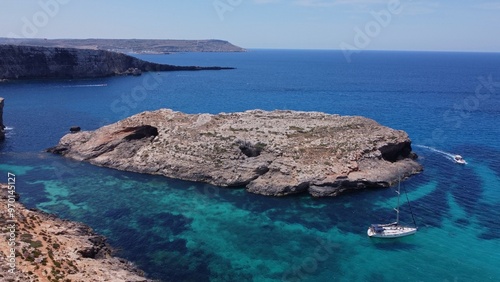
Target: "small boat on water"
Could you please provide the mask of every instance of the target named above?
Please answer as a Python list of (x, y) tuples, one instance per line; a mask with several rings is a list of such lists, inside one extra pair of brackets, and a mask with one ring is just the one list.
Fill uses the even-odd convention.
[(416, 225), (411, 209), (411, 205), (406, 194), (407, 201), (410, 206), (410, 212), (411, 212), (414, 225), (413, 227), (409, 226), (402, 225), (399, 223), (400, 191), (400, 184), (401, 180), (399, 178), (398, 188), (396, 192), (398, 195), (397, 205), (395, 209), (396, 213), (396, 221), (392, 223), (384, 224), (373, 224), (368, 228), (367, 233), (368, 237), (385, 238), (395, 238), (402, 237), (414, 234), (418, 231)]
[(464, 165), (468, 163), (463, 159), (463, 157), (459, 155), (455, 155), (454, 158), (453, 158), (456, 163), (460, 164), (464, 164)]
[(388, 224), (372, 224), (369, 228), (367, 232), (369, 237), (385, 238), (396, 238), (411, 235), (417, 232), (417, 228), (415, 227), (403, 226), (396, 222)]

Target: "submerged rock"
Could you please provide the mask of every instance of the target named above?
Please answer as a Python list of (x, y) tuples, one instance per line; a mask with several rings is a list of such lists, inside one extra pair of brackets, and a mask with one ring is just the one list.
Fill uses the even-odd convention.
[(415, 156), (412, 152), (411, 141), (405, 132), (388, 128), (364, 117), (331, 115), (317, 112), (271, 111), (252, 110), (240, 113), (203, 114), (193, 115), (163, 109), (157, 111), (141, 113), (91, 132), (87, 131), (65, 135), (56, 147), (48, 150), (76, 160), (88, 161), (93, 164), (122, 170), (161, 175), (180, 179), (205, 182), (220, 186), (245, 186), (249, 192), (266, 195), (278, 196), (306, 192), (316, 197), (335, 196), (347, 191), (368, 188), (387, 187), (395, 183), (400, 176), (404, 178), (421, 171), (423, 167), (414, 160)]

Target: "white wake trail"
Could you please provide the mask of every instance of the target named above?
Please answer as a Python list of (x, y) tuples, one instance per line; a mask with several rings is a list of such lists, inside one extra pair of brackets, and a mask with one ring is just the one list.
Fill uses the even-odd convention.
[(91, 87), (105, 87), (108, 85), (106, 84), (89, 84), (87, 85), (83, 84), (81, 85), (73, 85), (61, 86), (64, 88), (74, 88)]
[(435, 152), (442, 155), (447, 158), (454, 162), (455, 162), (455, 156), (457, 155), (449, 152), (446, 152), (429, 146), (421, 145), (413, 145), (416, 147), (427, 149), (431, 151)]

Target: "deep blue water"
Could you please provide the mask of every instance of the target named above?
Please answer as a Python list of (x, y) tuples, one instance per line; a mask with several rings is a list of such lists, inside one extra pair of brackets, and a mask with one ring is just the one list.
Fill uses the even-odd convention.
[[(500, 53), (362, 52), (349, 65), (339, 51), (252, 50), (246, 53), (199, 53), (138, 56), (151, 61), (183, 65), (213, 65), (234, 66), (236, 70), (216, 71), (152, 73), (141, 76), (69, 81), (28, 81), (0, 84), (0, 96), (6, 98), (4, 121), (9, 128), (7, 141), (0, 145), (0, 169), (6, 181), (8, 171), (15, 173), (22, 202), (69, 219), (84, 222), (106, 236), (120, 255), (134, 262), (151, 277), (165, 281), (445, 281), (497, 281), (500, 277), (500, 160)], [(367, 116), (385, 125), (408, 131), (426, 171), (404, 182), (420, 231), (414, 236), (388, 241), (370, 239), (365, 235), (368, 224), (393, 220), (394, 189), (364, 191), (335, 198), (313, 199), (308, 196), (273, 198), (250, 194), (240, 189), (229, 189), (153, 176), (122, 172), (67, 160), (41, 152), (56, 143), (73, 124), (91, 130), (142, 111), (168, 108), (190, 113), (236, 112), (251, 109), (287, 109)], [(455, 165), (445, 153), (462, 155), (469, 163), (465, 166)], [(409, 222), (408, 205), (402, 207), (403, 220)]]

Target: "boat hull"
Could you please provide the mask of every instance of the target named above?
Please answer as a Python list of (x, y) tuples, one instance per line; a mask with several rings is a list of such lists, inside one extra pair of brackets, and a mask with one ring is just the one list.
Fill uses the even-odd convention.
[(418, 228), (405, 226), (396, 225), (392, 225), (390, 226), (380, 226), (380, 230), (375, 230), (375, 228), (371, 227), (369, 227), (367, 231), (367, 235), (370, 237), (381, 238), (397, 238), (412, 235), (416, 233)]
[(454, 160), (457, 164), (461, 164), (464, 165), (468, 163), (459, 155), (455, 155), (453, 159), (454, 159)]

